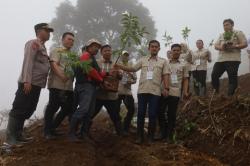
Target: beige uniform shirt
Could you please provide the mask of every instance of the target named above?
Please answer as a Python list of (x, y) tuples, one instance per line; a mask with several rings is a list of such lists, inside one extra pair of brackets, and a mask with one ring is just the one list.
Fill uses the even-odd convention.
[(28, 41), (25, 45), (24, 53), (24, 57), (21, 74), (19, 78), (18, 82), (25, 83), (25, 82), (30, 83), (33, 85), (43, 88), (46, 86), (47, 78), (50, 66), (49, 63), (49, 59), (45, 45), (38, 39)]
[[(50, 56), (50, 61), (53, 62), (57, 63), (61, 71), (63, 72), (65, 71), (65, 67), (67, 64), (69, 60), (68, 58), (68, 54), (71, 52), (66, 49), (67, 48), (59, 47), (61, 48), (56, 48), (51, 51)], [(50, 70), (48, 81), (48, 88), (54, 88), (58, 89), (63, 90), (73, 91), (73, 78), (70, 78), (68, 81), (64, 82), (63, 82), (59, 76), (57, 76), (53, 70)]]
[(138, 94), (143, 94), (147, 93), (159, 96), (161, 96), (161, 84), (163, 75), (168, 74), (170, 74), (170, 71), (169, 66), (166, 60), (162, 58), (157, 56), (156, 58), (149, 58), (152, 56), (146, 56), (139, 59), (139, 60), (136, 65), (135, 64), (132, 68), (137, 71), (140, 69), (141, 69), (141, 73), (139, 83)]
[(180, 97), (181, 96), (182, 82), (184, 78), (188, 78), (189, 76), (189, 72), (188, 67), (179, 61), (170, 61), (169, 64), (171, 73), (170, 75), (169, 86), (170, 84), (169, 91), (169, 95), (172, 96)]
[(183, 53), (180, 55), (179, 60), (182, 64), (186, 66), (189, 71), (191, 71), (192, 67), (191, 62), (192, 64), (192, 53), (193, 52), (189, 51), (185, 53)]
[[(116, 92), (110, 92), (105, 90), (101, 88), (97, 90), (97, 99), (102, 100), (117, 100), (118, 98), (118, 93)], [(101, 71), (110, 72), (110, 71), (113, 67), (114, 63), (112, 61), (108, 62), (104, 62), (106, 61), (104, 59), (101, 59), (97, 60), (97, 62), (101, 70)]]
[(193, 70), (207, 70), (207, 62), (211, 62), (212, 58), (211, 60), (211, 53), (208, 49), (204, 49), (204, 48), (200, 50), (199, 49), (193, 52), (192, 59), (192, 64), (193, 62), (192, 69)]
[[(219, 54), (217, 62), (232, 61), (241, 61), (241, 49), (234, 49), (227, 51), (228, 50), (223, 51), (219, 51)], [(242, 31), (234, 30), (234, 34), (231, 41), (232, 42), (235, 44), (237, 44), (247, 42), (247, 40), (243, 32)], [(223, 34), (221, 34), (216, 42), (216, 45), (221, 45), (225, 43), (225, 42)]]
[[(118, 94), (121, 95), (132, 95), (131, 86), (131, 85), (132, 84), (128, 83), (129, 80), (129, 82), (133, 82), (135, 83), (137, 79), (136, 73), (132, 73), (126, 72), (124, 71), (122, 76), (122, 80), (119, 83)], [(131, 63), (127, 63), (129, 64), (124, 66), (132, 66), (132, 64)]]

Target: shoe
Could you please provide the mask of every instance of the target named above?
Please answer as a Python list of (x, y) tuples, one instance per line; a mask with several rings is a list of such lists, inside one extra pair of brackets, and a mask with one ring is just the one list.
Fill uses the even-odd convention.
[(69, 141), (73, 143), (80, 143), (83, 141), (76, 136), (74, 135), (69, 135), (68, 138)]
[(45, 139), (48, 140), (55, 140), (56, 138), (57, 137), (51, 134), (45, 134)]
[(57, 130), (53, 130), (51, 133), (52, 135), (57, 137), (58, 136), (63, 136), (65, 134), (62, 132)]
[(148, 139), (148, 143), (151, 144), (155, 142), (155, 139), (153, 137), (149, 137)]
[(142, 137), (138, 137), (135, 142), (135, 143), (140, 145), (143, 144), (144, 141)]
[(27, 143), (33, 142), (32, 141), (35, 139), (32, 137), (26, 137), (22, 135), (16, 139), (20, 142)]

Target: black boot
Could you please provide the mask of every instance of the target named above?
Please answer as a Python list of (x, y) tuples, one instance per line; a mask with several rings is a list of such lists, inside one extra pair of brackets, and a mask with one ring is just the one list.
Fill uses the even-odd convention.
[(86, 120), (84, 124), (83, 122), (80, 129), (79, 137), (81, 140), (85, 140), (92, 137), (90, 135), (89, 132), (92, 125), (92, 121), (90, 121), (87, 125)]
[(155, 140), (154, 141), (155, 135), (155, 130), (156, 126), (155, 123), (151, 122), (149, 122), (148, 131), (148, 139), (149, 143), (153, 143)]
[(123, 136), (122, 127), (121, 120), (117, 120), (117, 122), (115, 122), (115, 126), (116, 134), (119, 136)]
[(77, 136), (77, 131), (79, 123), (79, 120), (76, 118), (72, 118), (70, 122), (70, 126), (69, 137), (69, 141), (74, 142), (79, 142), (80, 141)]
[(206, 94), (206, 87), (201, 87), (200, 90), (200, 96), (204, 97)]
[(144, 141), (144, 131), (137, 131), (137, 137), (135, 143), (138, 144), (142, 144)]
[(18, 130), (18, 124), (17, 121), (19, 120), (13, 117), (9, 116), (7, 128), (6, 133), (6, 142), (10, 145), (20, 145), (21, 143), (17, 140)]
[(24, 143), (28, 143), (32, 141), (33, 139), (33, 137), (27, 137), (23, 132), (24, 127), (25, 119), (19, 119), (17, 122), (17, 128), (18, 126), (17, 135), (17, 140), (20, 142)]
[(235, 92), (235, 88), (236, 89), (234, 85), (229, 84), (228, 89), (228, 96), (233, 96)]
[(137, 122), (137, 138), (135, 143), (138, 144), (142, 144), (144, 141), (144, 125), (142, 124), (138, 124)]

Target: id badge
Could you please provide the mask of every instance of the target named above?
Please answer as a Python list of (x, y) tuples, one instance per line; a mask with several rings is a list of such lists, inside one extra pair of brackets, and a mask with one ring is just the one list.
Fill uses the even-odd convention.
[(199, 59), (197, 59), (195, 63), (197, 66), (201, 65), (201, 60)]
[(171, 74), (171, 81), (173, 84), (177, 84), (178, 83), (178, 79), (177, 74)]
[(153, 78), (153, 71), (147, 71), (147, 80), (152, 80)]
[(126, 74), (124, 74), (121, 81), (122, 84), (127, 84), (128, 80), (128, 78)]

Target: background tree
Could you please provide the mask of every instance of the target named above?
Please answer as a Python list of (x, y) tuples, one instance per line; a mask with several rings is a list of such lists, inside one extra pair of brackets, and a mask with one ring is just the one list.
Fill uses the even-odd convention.
[(188, 40), (189, 36), (189, 35), (191, 31), (191, 29), (190, 29), (186, 26), (183, 30), (182, 28), (182, 33), (181, 33), (184, 40), (187, 44), (189, 48), (189, 38)]
[(163, 39), (164, 43), (165, 43), (165, 47), (168, 48), (173, 42), (173, 37), (168, 34), (166, 30), (163, 36), (162, 35)]
[[(142, 44), (139, 49), (145, 49), (145, 45), (149, 39), (152, 39), (156, 37), (156, 31), (154, 22), (151, 17), (148, 9), (143, 6), (138, 0), (101, 0), (78, 0), (76, 6), (72, 5), (70, 1), (66, 1), (60, 4), (56, 11), (56, 17), (52, 20), (51, 25), (55, 28), (55, 32), (53, 38), (53, 40), (57, 46), (60, 40), (61, 35), (66, 31), (70, 31), (76, 33), (76, 39), (75, 48), (79, 49), (81, 47), (91, 38), (96, 38), (103, 43), (111, 44), (114, 49), (119, 49), (121, 46), (120, 36), (122, 31), (122, 26), (121, 21), (123, 12), (127, 12), (132, 13), (140, 19), (141, 26), (146, 27), (149, 34), (145, 36), (145, 37), (141, 43)], [(131, 47), (129, 51), (134, 51), (139, 48), (136, 45)]]

